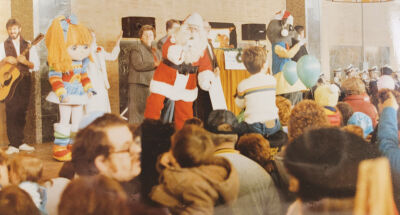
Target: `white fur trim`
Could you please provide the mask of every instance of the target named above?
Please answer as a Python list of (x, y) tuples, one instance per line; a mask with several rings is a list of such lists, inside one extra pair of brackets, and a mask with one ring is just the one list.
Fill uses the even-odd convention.
[(163, 82), (152, 80), (150, 83), (150, 92), (158, 94), (165, 96), (174, 101), (181, 100), (188, 102), (192, 102), (193, 101), (197, 98), (198, 90), (197, 88), (191, 90), (179, 87), (180, 86), (173, 86)]
[(198, 74), (198, 81), (199, 85), (202, 90), (209, 91), (210, 88), (212, 83), (213, 83), (216, 78), (215, 74), (211, 71), (210, 70), (206, 70), (201, 72)]
[(201, 14), (199, 14), (195, 12), (196, 13), (191, 14), (184, 22), (184, 24), (190, 25), (194, 25), (200, 27), (198, 28), (203, 28), (203, 21), (204, 23), (203, 18), (199, 15)]
[(173, 63), (177, 65), (178, 65), (182, 64), (184, 60), (183, 55), (183, 47), (179, 45), (171, 45), (170, 47), (169, 45), (167, 56), (168, 60), (169, 60)]

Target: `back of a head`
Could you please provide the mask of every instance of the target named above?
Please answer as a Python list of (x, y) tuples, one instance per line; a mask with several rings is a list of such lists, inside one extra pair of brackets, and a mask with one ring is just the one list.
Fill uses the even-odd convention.
[(209, 160), (210, 162), (214, 152), (214, 145), (210, 135), (206, 130), (198, 126), (194, 125), (187, 125), (180, 130), (175, 133), (172, 137), (172, 145), (171, 149), (173, 155), (181, 167), (187, 168), (199, 166), (208, 163)]
[(343, 125), (347, 125), (347, 123), (348, 119), (352, 116), (354, 112), (353, 109), (348, 103), (344, 102), (338, 102), (338, 104), (336, 106), (339, 110), (342, 116), (342, 121)]
[(364, 133), (363, 129), (359, 126), (355, 125), (347, 125), (341, 128), (344, 131), (352, 133), (363, 138), (364, 138)]
[(337, 105), (340, 92), (339, 88), (334, 84), (323, 84), (325, 85), (318, 86), (316, 90), (315, 91), (315, 100), (319, 105), (324, 106), (328, 106), (333, 107)]
[(279, 150), (280, 150), (282, 146), (286, 146), (288, 142), (288, 137), (287, 133), (282, 130), (279, 130), (279, 131), (273, 134), (268, 136), (267, 139), (269, 142), (271, 148), (279, 148)]
[(213, 110), (209, 115), (206, 126), (205, 126), (207, 130), (213, 133), (218, 134), (236, 134), (237, 132), (236, 130), (238, 126), (238, 121), (236, 117), (231, 111), (225, 110)]
[(96, 157), (102, 155), (106, 158), (109, 156), (109, 151), (111, 146), (106, 133), (106, 129), (115, 126), (128, 126), (127, 122), (118, 116), (113, 114), (105, 114), (95, 120), (89, 125), (83, 129), (78, 132), (74, 140), (74, 144), (72, 150), (72, 162), (75, 172), (79, 175), (94, 175), (99, 173), (98, 169), (95, 166), (94, 161)]
[(344, 92), (347, 96), (350, 95), (361, 95), (365, 93), (366, 93), (365, 85), (363, 81), (359, 78), (355, 77), (352, 77), (347, 79), (342, 82), (341, 87)]
[(23, 190), (16, 185), (11, 185), (4, 188), (0, 191), (0, 215), (9, 215), (13, 214), (18, 215), (38, 215), (40, 214), (39, 210), (34, 203), (32, 199), (27, 192)]
[(43, 164), (42, 160), (32, 155), (24, 154), (18, 154), (18, 155), (12, 158), (9, 164), (9, 175), (11, 183), (16, 184), (18, 184), (24, 181), (29, 181), (39, 183), (42, 181), (43, 171)]
[(145, 119), (140, 127), (141, 131), (142, 152), (141, 153), (141, 172), (139, 177), (141, 184), (141, 195), (145, 202), (152, 203), (148, 195), (154, 185), (158, 184), (159, 173), (158, 173), (156, 168), (156, 164), (160, 155), (166, 152), (170, 149), (171, 145), (171, 137), (175, 131), (173, 124), (167, 123), (163, 123), (161, 120)]
[(325, 113), (324, 109), (313, 100), (303, 100), (295, 106), (292, 110), (289, 118), (288, 129), (288, 135), (290, 140), (294, 139), (304, 133), (307, 129), (312, 128), (317, 128), (327, 126), (329, 126), (329, 122)]
[(304, 201), (315, 201), (324, 198), (338, 198), (355, 197), (358, 165), (362, 160), (379, 157), (380, 153), (376, 145), (369, 144), (362, 138), (354, 134), (343, 131), (337, 128), (322, 128), (308, 131), (291, 142), (286, 149), (284, 163), (290, 174), (296, 178), (299, 182), (298, 196)]
[(267, 54), (263, 47), (253, 46), (244, 50), (242, 56), (242, 60), (246, 68), (250, 74), (255, 74), (261, 71), (266, 61)]
[(272, 159), (271, 151), (269, 143), (261, 134), (253, 133), (249, 133), (251, 134), (246, 134), (240, 137), (239, 142), (238, 140), (237, 148), (240, 152), (242, 154), (258, 163), (262, 166), (265, 167)]
[(184, 126), (189, 125), (196, 125), (200, 127), (204, 127), (203, 122), (202, 120), (196, 117), (192, 117), (194, 118), (191, 118), (185, 121)]
[(101, 175), (85, 177), (80, 177), (72, 181), (65, 189), (61, 197), (59, 206), (58, 207), (58, 215), (69, 215), (71, 214), (80, 215), (94, 214), (99, 215), (125, 215), (129, 214), (127, 206), (127, 196), (120, 184), (114, 180)]

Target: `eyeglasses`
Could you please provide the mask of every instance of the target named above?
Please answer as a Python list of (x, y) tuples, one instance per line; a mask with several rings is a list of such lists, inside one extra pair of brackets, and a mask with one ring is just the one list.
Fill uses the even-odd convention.
[(140, 150), (138, 150), (138, 146), (140, 149), (140, 141), (136, 140), (134, 141), (132, 141), (125, 145), (124, 149), (116, 151), (112, 150), (109, 152), (112, 154), (119, 154), (123, 153), (136, 154), (140, 154)]

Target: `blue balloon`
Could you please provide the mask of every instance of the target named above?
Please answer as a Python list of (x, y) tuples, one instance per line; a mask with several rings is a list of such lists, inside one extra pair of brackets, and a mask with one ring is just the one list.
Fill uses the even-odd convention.
[(304, 55), (306, 56), (301, 57), (297, 63), (297, 73), (299, 78), (307, 88), (312, 88), (317, 82), (319, 78), (321, 71), (320, 67), (321, 67), (319, 62), (317, 58), (313, 56), (309, 55)]
[(283, 74), (283, 75), (286, 80), (290, 85), (294, 85), (298, 79), (297, 70), (297, 63), (293, 61), (289, 61), (285, 63), (282, 70)]

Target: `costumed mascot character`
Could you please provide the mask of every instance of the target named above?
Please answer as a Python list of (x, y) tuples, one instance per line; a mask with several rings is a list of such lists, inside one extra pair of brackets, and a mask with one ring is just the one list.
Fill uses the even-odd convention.
[(212, 72), (212, 65), (210, 59), (206, 54), (207, 40), (207, 34), (203, 26), (203, 19), (199, 14), (194, 13), (185, 19), (179, 30), (168, 38), (162, 48), (162, 54), (163, 60), (156, 70), (150, 84), (150, 95), (147, 100), (144, 116), (151, 119), (160, 119), (161, 111), (163, 108), (165, 98), (175, 101), (174, 119), (176, 129), (182, 128), (185, 121), (193, 117), (193, 102), (198, 96), (197, 82), (198, 78), (199, 85), (203, 90), (208, 91), (216, 79), (216, 75)]
[(89, 79), (87, 73), (88, 64), (91, 59), (90, 55), (91, 51), (90, 47), (92, 40), (92, 36), (89, 30), (84, 26), (78, 23), (76, 17), (72, 15), (69, 17), (60, 16), (54, 19), (46, 34), (46, 46), (48, 51), (49, 81), (52, 87), (52, 93), (51, 91), (45, 100), (59, 105), (60, 117), (59, 123), (54, 123), (54, 135), (55, 137), (53, 149), (53, 158), (59, 161), (67, 161), (71, 160), (71, 139), (76, 133), (83, 114), (83, 106), (95, 92)]
[(301, 40), (295, 45), (291, 48), (292, 39), (294, 35), (293, 28), (293, 16), (287, 11), (279, 11), (275, 16), (270, 22), (267, 28), (267, 36), (272, 46), (272, 70), (273, 74), (276, 79), (277, 83), (276, 92), (277, 95), (298, 92), (306, 89), (306, 88), (299, 78), (292, 86), (288, 83), (283, 74), (282, 70), (285, 63), (289, 61), (297, 54), (301, 47), (305, 44), (306, 40), (304, 39)]

